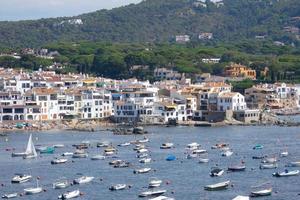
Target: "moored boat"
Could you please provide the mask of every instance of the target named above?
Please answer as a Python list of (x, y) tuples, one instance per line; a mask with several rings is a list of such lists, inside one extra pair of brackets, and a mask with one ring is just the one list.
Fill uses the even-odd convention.
[(236, 165), (228, 167), (228, 171), (245, 171), (246, 167), (247, 166), (240, 164), (242, 165)]
[(274, 163), (270, 163), (272, 164), (262, 164), (260, 165), (260, 169), (274, 169), (278, 167), (278, 165)]
[(233, 152), (229, 150), (225, 151), (222, 153), (223, 158), (224, 157), (229, 157), (234, 154), (233, 153)]
[(286, 166), (291, 167), (300, 167), (300, 161), (296, 161), (294, 162), (287, 163), (289, 164)]
[(32, 134), (30, 134), (27, 145), (26, 151), (24, 152), (18, 153), (14, 153), (13, 151), (12, 156), (13, 157), (23, 157), (24, 159), (29, 158), (35, 158), (37, 157), (37, 153), (32, 139)]
[(285, 152), (281, 152), (280, 155), (282, 157), (287, 157), (289, 155), (288, 151), (283, 151)]
[(18, 197), (18, 193), (11, 193), (9, 194), (5, 194), (1, 197), (4, 199), (9, 199)]
[(95, 178), (91, 176), (82, 176), (82, 177), (75, 179), (74, 178), (74, 182), (73, 180), (74, 184), (85, 184), (90, 182)]
[(153, 190), (149, 191), (141, 192), (139, 195), (139, 197), (144, 197), (155, 196), (159, 196), (167, 192), (166, 190)]
[(164, 143), (159, 147), (162, 149), (169, 149), (173, 147), (175, 145), (172, 143)]
[(162, 184), (162, 180), (156, 179), (158, 178), (154, 178), (150, 180), (149, 185), (148, 187), (151, 188), (158, 187)]
[(207, 158), (199, 158), (199, 163), (208, 163), (209, 161), (209, 159)]
[(32, 176), (31, 175), (21, 174), (14, 174), (16, 175), (12, 178), (11, 182), (14, 183), (22, 183), (30, 181), (32, 178)]
[(263, 149), (263, 145), (259, 144), (258, 144), (254, 146), (253, 149), (254, 150), (256, 150)]
[(248, 196), (243, 196), (239, 195), (234, 198), (231, 200), (250, 200), (250, 197)]
[(252, 191), (250, 196), (253, 197), (269, 196), (272, 194), (272, 188), (268, 188), (270, 189), (256, 190), (258, 191)]
[(168, 155), (166, 159), (166, 161), (172, 161), (176, 160), (176, 156), (172, 155)]
[(291, 171), (286, 170), (283, 172), (279, 172), (273, 173), (273, 176), (279, 177), (283, 177), (294, 176), (299, 175), (300, 171), (299, 170), (295, 170)]
[(228, 189), (226, 188), (230, 185), (230, 181), (224, 181), (226, 182), (222, 182), (214, 184), (204, 186), (205, 191), (206, 190), (213, 191), (217, 190), (221, 190)]
[(151, 158), (143, 158), (138, 161), (141, 163), (150, 163), (151, 162)]
[(59, 181), (58, 181), (54, 183), (53, 184), (53, 188), (56, 189), (62, 189), (66, 188), (70, 186), (70, 183), (66, 180), (61, 180)]
[(102, 155), (95, 155), (91, 157), (91, 160), (104, 160), (106, 157)]
[(67, 159), (61, 158), (57, 158), (53, 160), (52, 159), (51, 164), (63, 164), (67, 162), (69, 160)]
[(127, 185), (125, 184), (117, 184), (115, 185), (111, 185), (113, 186), (109, 187), (109, 190), (115, 191), (120, 190), (126, 189)]
[(211, 173), (210, 171), (210, 176), (214, 177), (217, 176), (218, 177), (223, 175), (224, 171), (223, 169), (219, 168), (215, 167), (217, 168), (212, 168)]
[(63, 156), (73, 156), (74, 153), (72, 152), (66, 152), (61, 155)]
[(80, 191), (78, 189), (70, 192), (63, 193), (62, 195), (59, 195), (58, 199), (70, 199), (78, 197), (81, 195)]
[(134, 170), (135, 175), (136, 174), (140, 174), (147, 173), (151, 171), (151, 168), (141, 168), (143, 169), (138, 169)]

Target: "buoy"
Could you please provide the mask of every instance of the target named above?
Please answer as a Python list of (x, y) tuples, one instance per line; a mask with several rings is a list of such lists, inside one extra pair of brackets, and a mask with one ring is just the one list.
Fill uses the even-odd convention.
[(47, 192), (47, 190), (45, 189), (42, 191)]
[(81, 197), (83, 195), (85, 194), (82, 192), (80, 192)]
[(2, 182), (1, 186), (4, 187), (4, 184)]

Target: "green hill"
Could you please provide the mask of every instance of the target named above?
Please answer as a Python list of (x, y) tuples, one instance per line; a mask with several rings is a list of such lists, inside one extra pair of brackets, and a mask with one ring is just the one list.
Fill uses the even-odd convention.
[(253, 39), (258, 35), (264, 35), (268, 39), (291, 43), (298, 45), (299, 30), (300, 24), (300, 0), (223, 0), (223, 4), (218, 4), (210, 2), (203, 3), (199, 0), (146, 0), (138, 4), (134, 4), (110, 10), (99, 10), (99, 11), (68, 18), (56, 18), (14, 22), (0, 22), (0, 47), (36, 47), (55, 42), (63, 41), (67, 42), (83, 40), (92, 41), (131, 42), (169, 42), (173, 40), (175, 35), (184, 34), (190, 35), (192, 40), (196, 41), (200, 32), (212, 32), (214, 35), (214, 42), (228, 42), (245, 39)]

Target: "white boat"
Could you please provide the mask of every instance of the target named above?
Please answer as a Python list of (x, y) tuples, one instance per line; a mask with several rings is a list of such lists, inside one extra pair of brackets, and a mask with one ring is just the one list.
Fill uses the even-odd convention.
[(111, 186), (109, 189), (113, 191), (122, 190), (126, 188), (128, 186), (125, 184), (118, 184)]
[(143, 138), (145, 139), (137, 140), (138, 143), (145, 143), (149, 142), (149, 139), (147, 138)]
[(66, 152), (61, 155), (63, 156), (73, 156), (74, 153), (72, 152)]
[(207, 150), (203, 149), (195, 149), (197, 150), (193, 150), (192, 153), (193, 154), (203, 154), (207, 153)]
[(18, 197), (18, 193), (12, 193), (10, 194), (5, 194), (1, 197), (4, 199), (9, 199)]
[(67, 162), (69, 160), (67, 159), (61, 158), (57, 158), (53, 160), (52, 159), (51, 164), (62, 164)]
[(74, 184), (85, 184), (91, 182), (94, 178), (95, 177), (87, 176), (83, 176), (74, 180)]
[(91, 156), (91, 160), (104, 160), (106, 157), (102, 155), (96, 155), (92, 157)]
[(260, 169), (274, 169), (278, 167), (278, 165), (274, 163), (272, 164), (273, 163), (269, 164), (262, 164), (260, 165)]
[(143, 148), (144, 149), (137, 150), (137, 153), (147, 153), (149, 151), (147, 149)]
[(122, 143), (117, 146), (123, 147), (130, 146), (132, 144), (129, 142), (125, 142), (127, 143)]
[(286, 170), (283, 172), (279, 172), (273, 173), (273, 176), (279, 177), (283, 177), (294, 176), (299, 175), (300, 171), (298, 170), (290, 171)]
[(280, 155), (282, 157), (287, 157), (289, 155), (288, 151), (283, 151), (285, 152), (281, 152)]
[(141, 163), (150, 163), (151, 162), (151, 158), (143, 158), (138, 161)]
[(113, 151), (107, 151), (109, 152), (104, 152), (104, 156), (111, 156), (115, 154), (115, 152)]
[(104, 141), (105, 142), (101, 142), (97, 143), (97, 147), (108, 147), (110, 144), (110, 142)]
[(56, 144), (52, 146), (55, 148), (62, 148), (66, 146), (63, 144)]
[(224, 151), (222, 154), (223, 157), (229, 157), (233, 155), (233, 152), (229, 150), (228, 151)]
[(149, 188), (159, 187), (162, 183), (162, 180), (160, 180), (155, 178), (151, 180), (150, 180), (149, 184)]
[(81, 195), (79, 190), (78, 189), (70, 192), (68, 192), (64, 193), (57, 198), (59, 199), (70, 199), (78, 197)]
[(187, 157), (187, 159), (191, 159), (196, 158), (199, 156), (196, 154), (188, 154)]
[(173, 147), (175, 145), (172, 143), (163, 143), (160, 148), (163, 149), (169, 149)]
[(277, 158), (275, 157), (269, 157), (271, 158), (266, 158), (262, 160), (262, 163), (276, 163), (277, 162)]
[(32, 176), (30, 175), (21, 174), (17, 174), (12, 178), (11, 182), (14, 183), (22, 183), (30, 181), (32, 178)]
[(272, 188), (268, 188), (270, 189), (256, 190), (258, 191), (252, 191), (250, 196), (253, 197), (269, 196), (272, 194)]
[(134, 170), (134, 173), (140, 174), (147, 173), (151, 171), (151, 168), (144, 168), (140, 169)]
[(37, 157), (37, 153), (34, 145), (32, 139), (32, 134), (30, 134), (30, 136), (28, 140), (26, 151), (21, 153), (12, 153), (12, 157), (16, 157), (31, 158), (35, 158)]
[(66, 188), (70, 186), (70, 183), (66, 180), (60, 180), (62, 181), (58, 181), (54, 183), (53, 184), (53, 188), (56, 189), (62, 189)]
[(289, 164), (286, 166), (291, 167), (300, 167), (300, 161), (296, 161), (294, 162), (287, 163)]
[(86, 154), (84, 150), (76, 150), (72, 157), (73, 158), (87, 158), (88, 156), (87, 152)]
[(176, 200), (173, 198), (169, 197), (161, 195), (162, 196), (159, 196), (154, 198), (148, 199), (151, 200)]
[(211, 173), (210, 171), (210, 176), (214, 177), (215, 176), (219, 177), (223, 175), (224, 171), (223, 169), (217, 168), (212, 168)]
[(192, 148), (196, 147), (196, 148), (200, 147), (200, 144), (199, 144), (195, 142), (189, 144), (188, 143), (187, 148)]
[(146, 153), (141, 153), (143, 154), (139, 154), (135, 157), (140, 158), (144, 158), (148, 157), (148, 154)]
[(145, 197), (154, 196), (158, 196), (163, 194), (167, 192), (166, 190), (152, 190), (150, 191), (146, 191), (139, 194), (139, 197)]
[(200, 158), (199, 161), (199, 163), (208, 163), (209, 161), (209, 159), (207, 158)]
[(28, 188), (24, 189), (24, 193), (27, 195), (35, 194), (40, 193), (44, 190), (43, 189), (42, 187), (39, 187), (38, 180), (37, 178), (37, 184), (35, 188), (34, 187), (30, 188)]
[(230, 181), (224, 181), (226, 182), (222, 182), (215, 184), (207, 185), (203, 188), (206, 190), (210, 190), (211, 191), (216, 190), (220, 190), (227, 189), (228, 185), (229, 187)]
[(244, 196), (238, 195), (240, 196), (237, 196), (231, 200), (250, 200), (250, 197), (248, 196)]

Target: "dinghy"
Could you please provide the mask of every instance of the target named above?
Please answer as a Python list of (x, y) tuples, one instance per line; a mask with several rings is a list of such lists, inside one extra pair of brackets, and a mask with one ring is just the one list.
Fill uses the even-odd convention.
[(222, 154), (223, 157), (229, 157), (234, 154), (233, 153), (233, 152), (229, 150), (228, 151), (224, 151)]
[(150, 163), (151, 162), (151, 158), (143, 158), (138, 161), (141, 163)]
[(248, 196), (244, 196), (238, 195), (240, 196), (237, 196), (231, 200), (250, 200), (250, 197)]
[(273, 173), (273, 176), (279, 177), (283, 177), (294, 176), (299, 175), (300, 171), (298, 170), (290, 171), (286, 170), (283, 172), (279, 172)]
[(158, 187), (162, 184), (162, 180), (156, 179), (158, 178), (154, 178), (150, 180), (149, 185), (148, 187), (151, 188)]
[(219, 168), (212, 168), (211, 173), (210, 171), (210, 176), (214, 177), (217, 176), (218, 177), (223, 175), (224, 171), (223, 169)]
[(172, 143), (163, 143), (160, 148), (163, 149), (170, 149), (175, 145)]
[(92, 157), (91, 156), (91, 160), (104, 160), (106, 157), (102, 155), (96, 155)]
[(144, 168), (135, 170), (134, 171), (135, 174), (140, 174), (147, 173), (151, 171), (151, 168)]
[(67, 162), (69, 160), (67, 159), (61, 158), (57, 158), (53, 160), (52, 159), (51, 164), (63, 164)]
[(61, 155), (63, 156), (73, 156), (74, 153), (72, 152), (66, 152)]
[(62, 181), (58, 181), (54, 183), (53, 184), (53, 188), (56, 189), (62, 189), (66, 188), (70, 186), (70, 183), (66, 180), (60, 180)]
[(216, 184), (208, 185), (204, 186), (205, 191), (206, 190), (213, 191), (218, 190), (222, 190), (227, 189), (228, 185), (229, 187), (230, 181), (224, 181), (226, 182), (221, 182)]
[(18, 193), (12, 193), (10, 194), (5, 194), (1, 197), (4, 199), (9, 199), (18, 197)]
[(122, 190), (124, 189), (128, 186), (126, 184), (117, 184), (112, 186), (108, 189), (113, 191)]
[(154, 196), (158, 196), (163, 194), (167, 192), (166, 190), (152, 190), (150, 191), (146, 191), (139, 194), (139, 197), (145, 197)]
[(272, 194), (272, 188), (270, 188), (268, 189), (260, 190), (256, 191), (252, 191), (250, 196), (253, 197), (269, 196)]
[(159, 196), (154, 198), (148, 199), (151, 200), (175, 200), (175, 199), (170, 197), (164, 196)]
[(245, 171), (246, 167), (245, 165), (234, 165), (236, 166), (232, 166), (228, 167), (228, 171), (233, 171), (231, 172), (238, 171)]
[(199, 163), (208, 163), (209, 161), (209, 159), (207, 158), (199, 158)]
[(287, 157), (289, 155), (288, 151), (283, 151), (285, 152), (281, 152), (280, 155), (282, 157)]
[(83, 176), (79, 178), (78, 178), (73, 181), (75, 185), (76, 184), (85, 184), (90, 182), (95, 178), (91, 176)]
[(288, 163), (288, 165), (286, 166), (291, 167), (300, 167), (300, 161), (295, 161), (297, 162), (292, 162)]
[(261, 164), (260, 167), (260, 169), (274, 169), (278, 167), (278, 165), (276, 164)]

